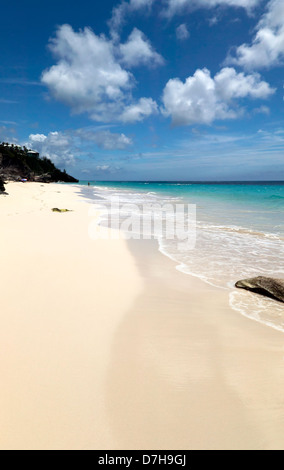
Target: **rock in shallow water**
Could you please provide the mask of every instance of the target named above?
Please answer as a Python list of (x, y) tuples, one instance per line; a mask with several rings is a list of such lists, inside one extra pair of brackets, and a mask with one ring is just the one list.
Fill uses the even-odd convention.
[(284, 302), (284, 279), (278, 279), (267, 277), (262, 276), (258, 276), (258, 277), (237, 281), (235, 285), (237, 288), (241, 288), (263, 295), (274, 299), (279, 301)]

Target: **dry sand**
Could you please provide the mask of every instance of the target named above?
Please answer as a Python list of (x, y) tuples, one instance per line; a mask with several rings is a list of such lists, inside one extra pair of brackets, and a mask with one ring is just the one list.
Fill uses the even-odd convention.
[[(87, 229), (95, 218), (89, 214), (90, 202), (78, 196), (79, 188), (74, 186), (11, 183), (7, 187), (10, 196), (0, 196), (1, 301), (0, 320), (0, 374), (1, 378), (0, 449), (284, 449), (284, 337), (282, 333), (242, 317), (229, 307), (228, 293), (214, 288), (175, 270), (174, 263), (158, 252), (155, 242), (112, 240), (108, 239), (90, 240)], [(65, 214), (52, 213), (53, 206), (73, 210)]]

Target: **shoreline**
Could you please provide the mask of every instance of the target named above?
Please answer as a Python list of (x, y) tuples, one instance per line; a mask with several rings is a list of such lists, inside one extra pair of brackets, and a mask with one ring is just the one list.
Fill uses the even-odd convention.
[[(2, 278), (2, 304), (0, 342), (2, 351), (1, 372), (3, 386), (0, 395), (2, 405), (0, 449), (98, 449), (103, 450), (166, 449), (283, 449), (284, 433), (284, 407), (282, 401), (284, 378), (284, 350), (282, 333), (245, 318), (230, 308), (227, 294), (175, 269), (175, 263), (160, 252), (154, 241), (132, 240), (89, 240), (88, 233), (90, 203), (79, 195), (77, 186), (12, 183), (10, 196), (0, 200), (1, 241), (4, 272)], [(74, 210), (65, 214), (51, 213), (52, 206)]]
[[(165, 228), (159, 228), (154, 239), (158, 241), (158, 250), (165, 256), (174, 262), (177, 270), (209, 285), (228, 292), (230, 307), (241, 315), (249, 319), (265, 325), (278, 331), (284, 332), (284, 315), (283, 304), (262, 296), (236, 289), (235, 284), (238, 280), (256, 277), (264, 272), (267, 277), (283, 277), (282, 263), (281, 258), (283, 239), (276, 229), (275, 233), (261, 232), (240, 226), (236, 226), (229, 218), (221, 223), (217, 216), (222, 214), (222, 207), (218, 207), (218, 200), (213, 205), (211, 200), (206, 199), (201, 212), (198, 197), (195, 205), (198, 216), (196, 220), (196, 240), (194, 249), (180, 251), (175, 241), (165, 235)], [(143, 234), (144, 226), (136, 213), (142, 211), (149, 214), (147, 206), (158, 205), (151, 213), (150, 217), (157, 215), (159, 221), (160, 216), (158, 208), (167, 203), (172, 211), (175, 203), (182, 204), (190, 201), (185, 194), (178, 199), (177, 194), (171, 194), (169, 188), (159, 193), (159, 187), (149, 187), (149, 183), (142, 183), (136, 188), (129, 186), (125, 193), (127, 183), (121, 182), (119, 187), (113, 186), (92, 186), (86, 189), (85, 185), (80, 186), (81, 195), (101, 204), (102, 212), (100, 220), (104, 226), (110, 225), (107, 219), (112, 202), (112, 197), (121, 198), (122, 214), (129, 209), (123, 209), (123, 204), (127, 203), (133, 207), (133, 213), (129, 228), (131, 234), (134, 230), (140, 240), (144, 240)], [(207, 203), (210, 211), (214, 205), (214, 217), (210, 221), (205, 218)], [(112, 210), (115, 218), (119, 210), (114, 206)], [(274, 223), (268, 217), (265, 222)], [(229, 214), (228, 208), (224, 211)]]

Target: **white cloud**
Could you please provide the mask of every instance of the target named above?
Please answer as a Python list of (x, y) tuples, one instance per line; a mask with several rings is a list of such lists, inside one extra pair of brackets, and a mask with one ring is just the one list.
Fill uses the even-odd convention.
[(132, 139), (128, 137), (122, 133), (112, 133), (108, 130), (103, 130), (105, 131), (100, 131), (94, 132), (92, 138), (89, 134), (89, 140), (93, 140), (99, 147), (108, 150), (121, 150), (125, 149), (129, 147), (133, 144)]
[(237, 73), (235, 69), (230, 67), (225, 67), (214, 78), (217, 96), (227, 102), (235, 98), (241, 98), (248, 97), (258, 99), (263, 99), (269, 97), (274, 91), (267, 82), (261, 80), (261, 76), (257, 73), (246, 75), (243, 73)]
[(268, 83), (261, 81), (259, 74), (246, 75), (242, 73), (238, 73), (232, 68), (223, 68), (213, 79), (208, 69), (198, 70), (184, 82), (177, 78), (169, 80), (164, 90), (162, 99), (164, 106), (162, 110), (163, 114), (171, 117), (174, 125), (189, 125), (198, 123), (205, 124), (209, 124), (218, 119), (232, 119), (239, 116), (242, 110), (237, 108), (234, 100), (242, 98), (258, 98), (264, 99), (269, 97), (274, 91), (270, 87)]
[(46, 134), (30, 134), (28, 142), (24, 143), (27, 147), (39, 152), (42, 157), (50, 158), (54, 163), (62, 168), (68, 165), (74, 165), (75, 159), (80, 157), (85, 154), (89, 155), (94, 153), (94, 144), (98, 147), (107, 150), (125, 150), (133, 145), (132, 139), (122, 133), (112, 133), (110, 130), (99, 127), (89, 127), (60, 132), (56, 131)]
[(176, 36), (178, 40), (186, 40), (189, 36), (190, 35), (188, 30), (186, 24), (180, 24), (176, 29)]
[(14, 121), (4, 120), (0, 120), (0, 123), (6, 125), (15, 125), (16, 127), (17, 123), (18, 122)]
[(19, 102), (15, 100), (6, 99), (4, 98), (0, 98), (0, 103), (7, 104), (18, 104)]
[[(15, 134), (15, 129), (14, 129), (10, 127), (6, 127), (6, 125), (2, 125), (4, 126), (0, 126), (0, 142), (4, 142), (3, 141), (15, 144), (17, 145), (18, 143), (18, 139), (12, 134)], [(0, 123), (7, 124), (9, 123), (7, 122), (0, 121)], [(11, 123), (14, 124), (16, 123)]]
[(146, 117), (151, 116), (149, 115), (158, 113), (158, 107), (156, 102), (150, 98), (141, 98), (137, 103), (127, 106), (121, 116), (121, 120), (126, 123), (126, 122), (131, 123), (131, 122), (142, 121)]
[(219, 21), (219, 19), (217, 15), (214, 16), (208, 20), (209, 22), (210, 27), (215, 26)]
[[(58, 28), (56, 36), (50, 42), (50, 48), (57, 60), (57, 64), (42, 73), (42, 82), (48, 86), (54, 98), (71, 107), (73, 113), (82, 113), (87, 112), (93, 120), (107, 122), (120, 120), (125, 108), (135, 105), (130, 91), (134, 85), (134, 78), (132, 74), (121, 66), (117, 57), (119, 51), (112, 41), (102, 35), (98, 37), (91, 29), (86, 28), (82, 31), (76, 32), (68, 25), (64, 25)], [(147, 44), (148, 49), (140, 54), (140, 60), (145, 59), (146, 52), (155, 57), (161, 57), (153, 51), (147, 41), (141, 38), (140, 46)], [(125, 59), (128, 55), (128, 60), (133, 62), (135, 58), (131, 56), (131, 41), (129, 41), (128, 48), (125, 52)]]
[(113, 8), (112, 13), (111, 19), (109, 21), (109, 25), (111, 34), (113, 38), (117, 40), (119, 37), (119, 31), (121, 27), (125, 21), (127, 16), (133, 12), (137, 11), (140, 9), (147, 8), (149, 9), (156, 0), (130, 0), (129, 2), (122, 0), (118, 5)]
[[(41, 143), (46, 141), (47, 137), (46, 135), (42, 134), (31, 134), (30, 136), (30, 140), (34, 143)], [(52, 134), (54, 134), (53, 132)]]
[[(258, 138), (268, 143), (272, 146), (278, 147), (280, 143), (281, 145), (281, 149), (283, 152), (283, 148), (284, 140), (283, 131), (280, 130), (268, 131), (260, 129), (258, 131)], [(282, 161), (283, 163), (283, 159), (282, 157)]]
[(263, 0), (128, 0), (130, 1), (123, 0), (118, 5), (113, 8), (111, 17), (109, 24), (111, 34), (114, 39), (118, 39), (120, 29), (125, 22), (128, 15), (141, 9), (150, 9), (154, 3), (158, 4), (162, 13), (163, 14), (169, 17), (182, 13), (186, 10), (192, 10), (200, 8), (214, 8), (219, 6), (228, 7), (237, 7), (246, 9), (249, 14), (256, 6), (257, 6), (263, 2)]
[(119, 31), (121, 27), (124, 23), (127, 15), (130, 9), (129, 3), (125, 2), (127, 1), (122, 1), (119, 5), (115, 6), (112, 11), (112, 15), (108, 23), (111, 35), (114, 40), (119, 40)]
[(27, 143), (24, 143), (27, 147), (37, 151), (44, 157), (50, 158), (55, 164), (61, 167), (74, 164), (74, 155), (72, 149), (72, 141), (71, 137), (64, 133), (55, 131), (56, 132), (51, 132), (47, 135), (41, 134), (31, 134)]
[(256, 114), (264, 114), (269, 115), (270, 113), (270, 108), (266, 106), (260, 106), (260, 107), (253, 109), (253, 113)]
[(106, 171), (110, 169), (110, 165), (98, 165), (97, 167), (96, 165), (96, 170), (101, 171)]
[(133, 9), (138, 9), (144, 7), (149, 7), (153, 4), (154, 0), (130, 0), (130, 4)]
[(142, 64), (147, 65), (160, 65), (164, 63), (164, 60), (161, 55), (156, 52), (151, 45), (149, 41), (141, 31), (136, 28), (134, 28), (128, 39), (126, 43), (120, 45), (119, 48), (121, 56), (122, 63), (129, 67), (137, 66)]
[(236, 7), (240, 7), (245, 9), (249, 11), (251, 10), (262, 2), (262, 0), (166, 0), (166, 4), (167, 4), (165, 12), (166, 12), (167, 16), (172, 16), (181, 12), (186, 9), (209, 8), (213, 8), (219, 6)]
[(272, 0), (268, 3), (266, 12), (262, 17), (257, 26), (255, 35), (251, 44), (243, 44), (236, 49), (235, 57), (228, 57), (226, 63), (236, 64), (251, 70), (251, 69), (266, 68), (283, 64), (284, 60), (284, 0)]
[(27, 86), (41, 86), (41, 83), (37, 81), (34, 81), (23, 78), (1, 78), (0, 81), (0, 83), (4, 83), (12, 85)]
[(117, 105), (123, 98), (124, 92), (130, 89), (132, 78), (130, 74), (120, 66), (114, 57), (112, 44), (103, 36), (96, 36), (88, 27), (77, 33), (68, 25), (63, 25), (57, 31), (56, 37), (50, 43), (50, 47), (53, 53), (58, 59), (58, 63), (42, 73), (42, 82), (48, 86), (55, 98), (70, 106), (75, 113), (88, 112), (96, 119), (100, 117), (104, 120), (108, 120), (109, 115), (117, 110)]

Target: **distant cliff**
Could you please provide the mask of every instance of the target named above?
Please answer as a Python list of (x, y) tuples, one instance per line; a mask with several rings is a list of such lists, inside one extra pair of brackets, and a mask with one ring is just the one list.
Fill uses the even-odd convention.
[(48, 183), (49, 182), (57, 182), (76, 183), (78, 180), (69, 175), (64, 171), (59, 170), (51, 161), (51, 160), (45, 157), (41, 158), (37, 152), (31, 151), (24, 147), (15, 146), (3, 142), (0, 146), (0, 191), (4, 191), (3, 181), (7, 180), (12, 181), (20, 181), (24, 179), (31, 181)]

